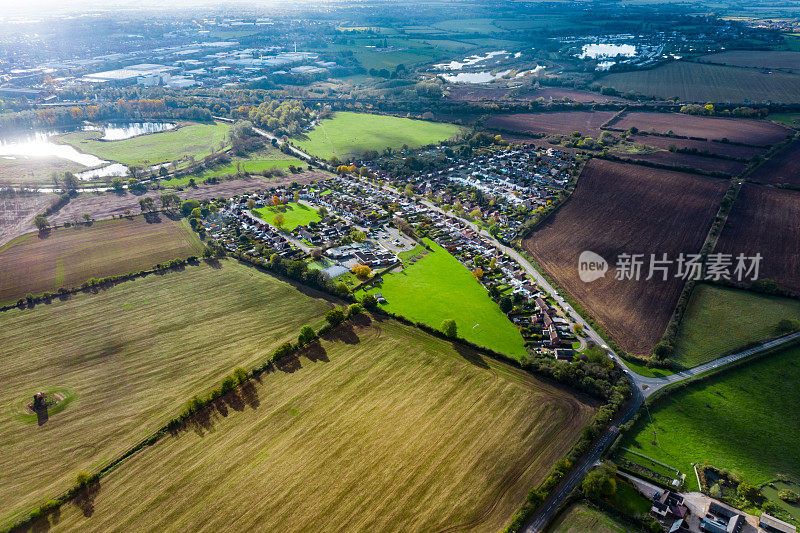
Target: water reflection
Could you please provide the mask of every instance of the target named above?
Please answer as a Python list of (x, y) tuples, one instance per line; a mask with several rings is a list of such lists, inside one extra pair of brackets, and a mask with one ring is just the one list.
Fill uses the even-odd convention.
[(38, 132), (27, 136), (10, 140), (0, 139), (0, 156), (56, 157), (68, 160), (89, 167), (95, 167), (103, 165), (107, 162), (91, 154), (82, 153), (69, 145), (52, 143), (50, 139), (55, 133)]
[(604, 57), (616, 57), (620, 56), (629, 57), (633, 57), (636, 53), (636, 48), (634, 45), (626, 44), (616, 44), (599, 43), (595, 44), (585, 44), (582, 48), (582, 52), (578, 57), (582, 59), (589, 58), (594, 59)]
[(172, 123), (154, 122), (145, 122), (141, 123), (111, 123), (103, 127), (103, 135), (100, 140), (109, 141), (113, 141), (122, 140), (145, 134), (157, 133), (174, 129), (176, 125)]

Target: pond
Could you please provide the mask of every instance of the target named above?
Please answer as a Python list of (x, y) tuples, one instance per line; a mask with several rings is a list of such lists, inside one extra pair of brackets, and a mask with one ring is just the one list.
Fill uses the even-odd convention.
[(443, 74), (441, 75), (446, 81), (454, 83), (467, 83), (478, 84), (487, 83), (500, 78), (510, 73), (510, 69), (493, 73), (492, 71), (472, 72), (463, 72), (456, 74)]
[(475, 55), (469, 56), (462, 61), (457, 61), (453, 60), (448, 63), (441, 63), (433, 65), (433, 68), (437, 70), (460, 70), (467, 66), (471, 66), (490, 59), (497, 56), (504, 55), (509, 55), (507, 51), (502, 50), (488, 52), (483, 55)]
[(594, 44), (585, 44), (582, 48), (582, 52), (578, 57), (582, 59), (588, 58), (592, 59), (623, 56), (624, 57), (633, 57), (636, 53), (636, 48), (634, 45), (626, 44), (619, 44), (598, 43)]
[(103, 135), (100, 140), (109, 141), (114, 141), (126, 139), (141, 135), (156, 133), (172, 130), (177, 126), (173, 123), (153, 122), (141, 122), (137, 123), (110, 123), (102, 127)]

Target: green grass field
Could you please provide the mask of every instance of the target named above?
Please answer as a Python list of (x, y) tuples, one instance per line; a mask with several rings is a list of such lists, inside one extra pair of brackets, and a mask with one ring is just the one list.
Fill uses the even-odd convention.
[(306, 167), (302, 161), (285, 154), (276, 149), (270, 147), (251, 154), (246, 158), (234, 157), (230, 163), (205, 170), (198, 173), (168, 180), (160, 180), (160, 184), (165, 187), (186, 186), (193, 177), (197, 183), (209, 178), (228, 176), (237, 173), (237, 163), (241, 171), (253, 174), (257, 174), (265, 170), (277, 169), (287, 171), (290, 165)]
[(800, 319), (800, 301), (765, 295), (739, 290), (699, 284), (692, 295), (689, 306), (683, 318), (675, 345), (675, 361), (687, 367), (697, 366), (750, 343), (777, 336), (776, 326), (783, 318)]
[[(189, 267), (184, 271), (152, 276), (124, 283), (94, 295), (78, 294), (67, 301), (38, 306), (33, 310), (0, 313), (0, 331), (4, 331), (0, 349), (0, 463), (4, 468), (0, 494), (0, 528), (73, 485), (77, 472), (95, 472), (175, 416), (192, 395), (207, 392), (238, 365), (249, 367), (265, 359), (280, 342), (295, 339), (300, 328), (308, 323), (318, 327), (331, 304), (318, 295), (303, 294), (289, 284), (232, 261), (222, 261), (220, 269), (207, 266)], [(26, 419), (26, 403), (34, 392), (56, 388), (74, 392), (71, 403), (41, 426)]]
[(279, 206), (265, 207), (251, 210), (255, 214), (271, 225), (275, 225), (273, 221), (278, 212), (284, 215), (285, 222), (282, 228), (287, 231), (292, 231), (299, 226), (306, 225), (311, 222), (318, 222), (322, 218), (316, 210), (304, 204), (293, 202), (291, 203)]
[(545, 530), (549, 533), (631, 533), (639, 530), (619, 521), (600, 510), (583, 503), (575, 503), (560, 513), (553, 523)]
[(443, 320), (453, 318), (458, 326), (458, 335), (470, 341), (513, 357), (519, 358), (526, 353), (521, 333), (491, 299), (484, 288), (460, 262), (433, 241), (426, 239), (427, 243), (434, 251), (402, 271), (385, 275), (382, 282), (368, 292), (372, 294), (381, 293), (387, 299), (386, 310), (439, 329)]
[[(705, 462), (740, 473), (744, 479), (754, 484), (760, 484), (774, 478), (777, 474), (800, 475), (800, 449), (797, 445), (797, 436), (800, 432), (800, 419), (795, 415), (800, 395), (796, 384), (800, 379), (800, 348), (794, 347), (723, 373), (705, 382), (697, 383), (674, 393), (655, 404), (650, 410), (654, 423), (646, 416), (641, 418), (622, 445), (686, 472), (687, 490), (698, 490), (692, 464)], [(653, 441), (656, 428), (657, 446)]]
[(101, 132), (93, 131), (69, 133), (58, 137), (59, 142), (69, 144), (81, 151), (95, 155), (103, 159), (120, 162), (129, 165), (139, 165), (144, 166), (184, 159), (191, 156), (199, 159), (219, 150), (226, 140), (230, 125), (222, 123), (205, 124), (201, 123), (184, 123), (179, 128), (169, 131), (139, 136), (119, 141), (100, 141)]
[(602, 85), (612, 87), (622, 92), (632, 91), (638, 93), (664, 98), (677, 96), (684, 102), (717, 102), (760, 103), (766, 100), (785, 103), (800, 102), (800, 76), (779, 72), (764, 74), (760, 70), (678, 61), (649, 70), (610, 74), (598, 80)]
[(347, 326), (274, 372), (264, 375), (236, 397), (211, 409), (208, 421), (166, 438), (132, 457), (102, 480), (89, 518), (73, 505), (65, 506), (53, 531), (103, 531), (115, 528), (196, 531), (436, 531), (460, 525), (462, 530), (496, 532), (504, 527), (531, 487), (536, 486), (575, 439), (594, 409), (574, 397), (514, 368), (493, 362), (393, 320), (373, 320), (372, 325)]
[(139, 215), (131, 218), (95, 221), (92, 225), (53, 229), (45, 239), (37, 233), (26, 234), (0, 247), (0, 303), (12, 302), (30, 293), (54, 292), (61, 287), (69, 288), (78, 286), (88, 279), (123, 274), (153, 267), (160, 262), (200, 255), (203, 249), (201, 241), (185, 221), (174, 221), (164, 216), (160, 217), (160, 222), (149, 223)]
[(774, 122), (791, 127), (796, 128), (800, 128), (800, 113), (772, 113), (768, 115), (768, 119)]
[(382, 151), (387, 147), (399, 150), (404, 144), (413, 148), (449, 139), (458, 135), (463, 130), (458, 126), (445, 123), (437, 123), (391, 116), (349, 112), (337, 112), (333, 118), (323, 120), (311, 131), (307, 133), (307, 138), (294, 140), (302, 149), (314, 155), (327, 159), (334, 155), (342, 160), (370, 150)]

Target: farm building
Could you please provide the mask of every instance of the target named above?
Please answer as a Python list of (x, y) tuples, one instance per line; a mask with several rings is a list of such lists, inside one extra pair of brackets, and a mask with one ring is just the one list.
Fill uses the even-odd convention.
[(774, 517), (766, 513), (762, 513), (759, 522), (760, 527), (770, 532), (781, 533), (796, 533), (796, 526), (790, 524)]

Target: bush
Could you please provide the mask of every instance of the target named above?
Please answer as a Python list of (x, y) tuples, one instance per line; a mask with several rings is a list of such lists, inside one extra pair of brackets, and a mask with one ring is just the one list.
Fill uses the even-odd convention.
[(300, 345), (304, 345), (309, 343), (313, 341), (316, 337), (316, 333), (311, 326), (305, 325), (301, 330), (298, 337), (298, 341)]
[(81, 471), (76, 477), (76, 485), (81, 488), (86, 487), (89, 481), (90, 477), (88, 473)]
[(328, 323), (333, 327), (337, 326), (344, 322), (345, 318), (344, 312), (339, 308), (335, 308), (326, 313), (325, 318)]
[(790, 489), (786, 489), (779, 492), (778, 497), (782, 500), (788, 503), (793, 504), (800, 502), (800, 495), (794, 491)]
[(747, 482), (744, 481), (739, 484), (737, 488), (737, 492), (738, 496), (748, 501), (753, 502), (759, 498), (760, 494), (759, 489)]
[(199, 208), (201, 204), (196, 200), (190, 199), (184, 201), (181, 205), (181, 212), (184, 217), (188, 217), (194, 209)]
[(364, 312), (364, 308), (361, 304), (357, 303), (353, 303), (348, 306), (347, 317), (351, 318)]
[(453, 319), (445, 319), (441, 325), (441, 330), (444, 335), (450, 338), (457, 338), (457, 325)]
[(361, 301), (362, 306), (367, 309), (370, 310), (376, 309), (378, 305), (378, 302), (372, 294), (366, 294)]

